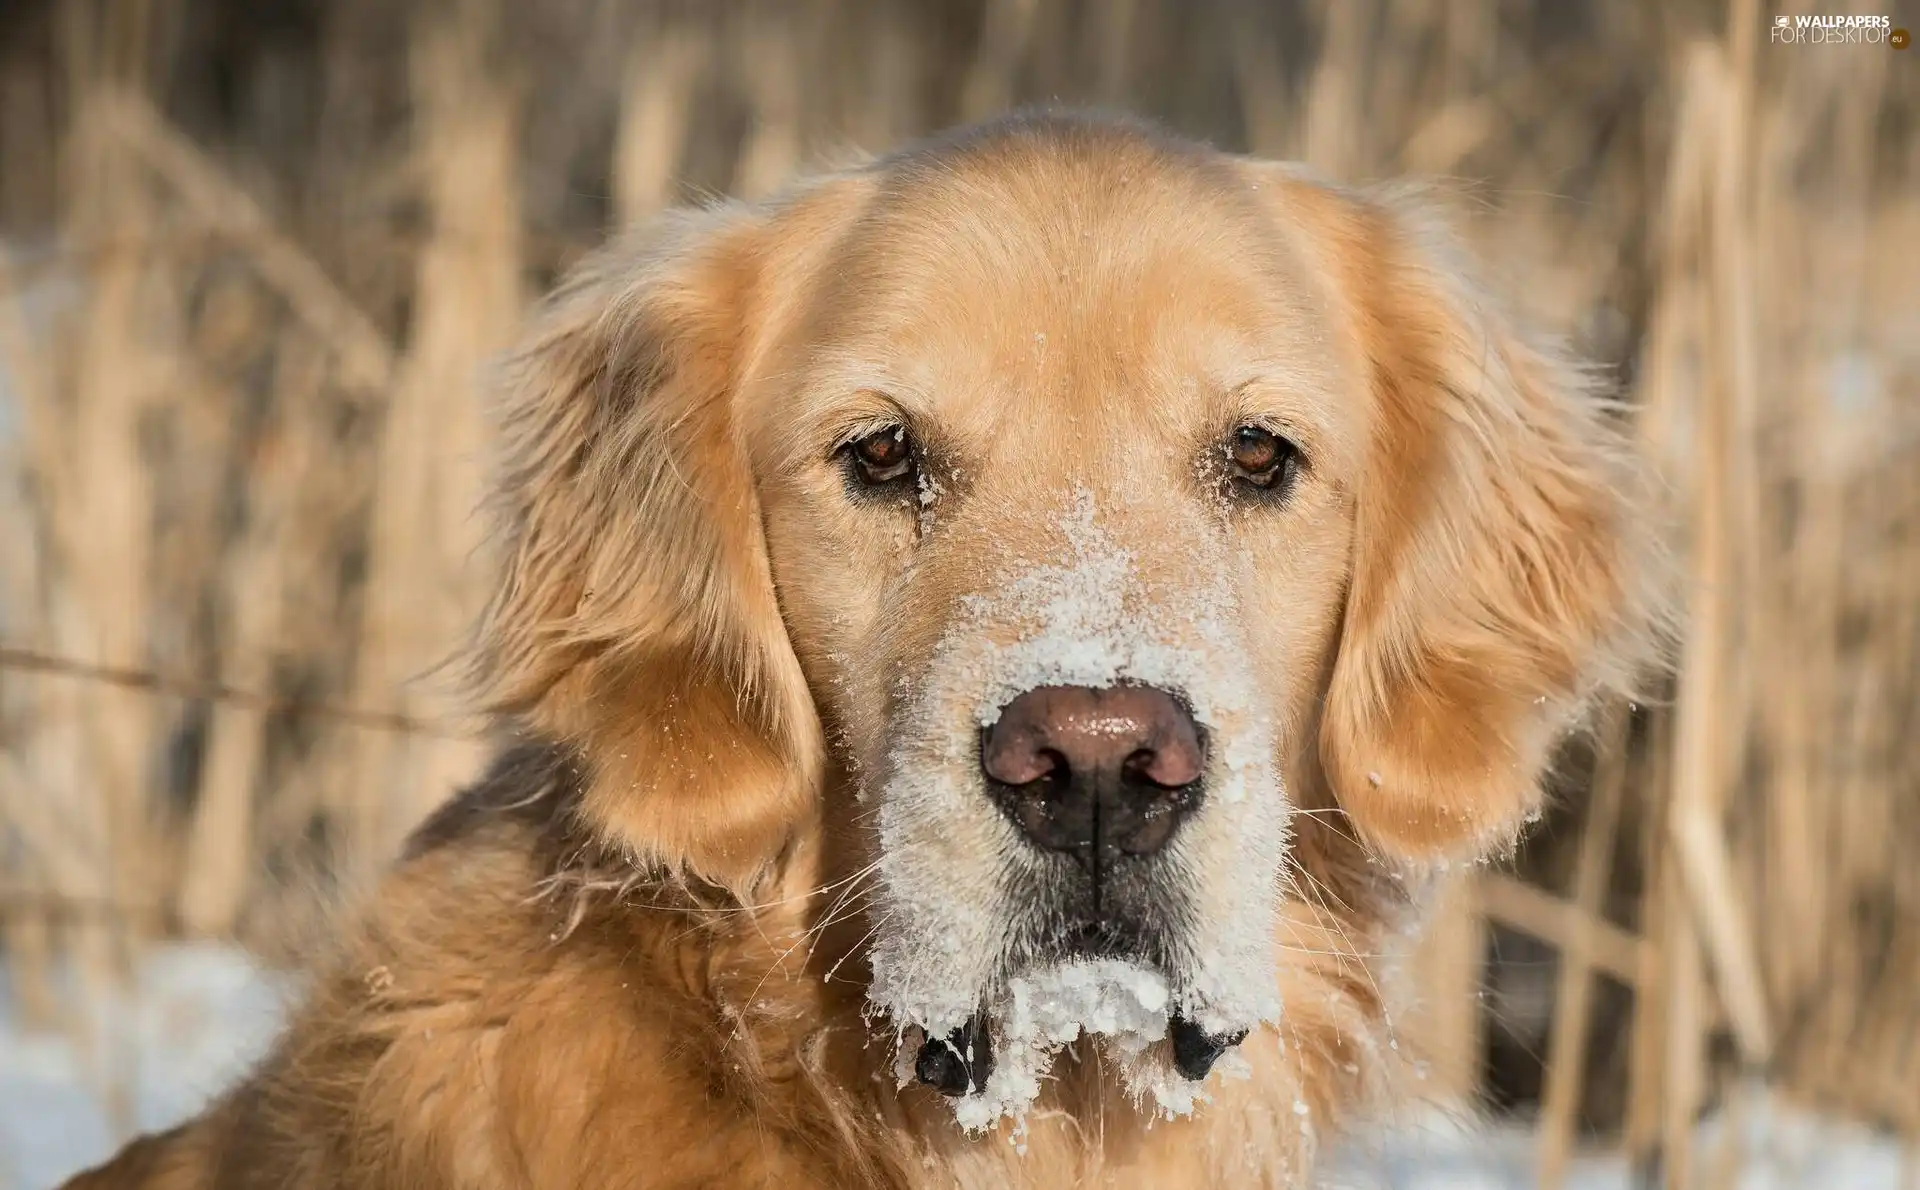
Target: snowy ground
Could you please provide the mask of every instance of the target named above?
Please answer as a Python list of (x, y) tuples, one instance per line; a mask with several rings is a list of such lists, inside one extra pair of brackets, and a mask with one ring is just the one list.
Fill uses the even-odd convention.
[[(1764, 1103), (1754, 1103), (1743, 1129), (1737, 1180), (1721, 1184), (1706, 1176), (1706, 1185), (1724, 1184), (1730, 1190), (1906, 1190), (1920, 1183), (1903, 1182), (1902, 1154), (1898, 1143), (1847, 1124), (1818, 1120)], [(1527, 1190), (1534, 1185), (1535, 1137), (1521, 1128), (1506, 1127), (1470, 1134), (1456, 1128), (1438, 1127), (1408, 1131), (1364, 1152), (1351, 1149), (1335, 1156), (1325, 1174), (1325, 1190)], [(1624, 1158), (1608, 1155), (1580, 1157), (1568, 1172), (1563, 1190), (1642, 1190)], [(1700, 1131), (1697, 1158), (1703, 1177), (1717, 1170), (1719, 1155), (1726, 1151), (1721, 1123), (1710, 1120)]]
[[(184, 944), (155, 950), (142, 961), (135, 986), (122, 996), (86, 1006), (81, 1013), (92, 1025), (93, 1046), (77, 1044), (70, 1036), (20, 1029), (12, 983), (0, 976), (0, 1190), (44, 1190), (108, 1154), (118, 1140), (101, 1089), (115, 1077), (133, 1092), (127, 1105), (135, 1128), (146, 1130), (167, 1126), (190, 1114), (246, 1068), (273, 1039), (286, 992), (232, 948)], [(68, 1007), (87, 1004), (81, 988), (58, 989)]]
[[(213, 946), (172, 946), (153, 951), (142, 962), (133, 993), (94, 1005), (84, 1014), (96, 1024), (97, 1054), (117, 1054), (133, 1120), (140, 1129), (161, 1128), (189, 1114), (241, 1071), (268, 1044), (290, 988), (258, 971), (237, 951)], [(66, 1038), (20, 1030), (11, 988), (0, 971), (0, 1190), (43, 1190), (109, 1153), (116, 1142), (103, 1099), (93, 1091), (112, 1071)], [(1524, 1190), (1531, 1185), (1529, 1137), (1512, 1128), (1474, 1135), (1438, 1125), (1418, 1128), (1334, 1156), (1326, 1177), (1327, 1190)], [(1762, 1106), (1749, 1114), (1745, 1128), (1747, 1153), (1737, 1190), (1915, 1190), (1920, 1180), (1903, 1183), (1900, 1149), (1883, 1137)], [(1569, 1177), (1568, 1190), (1634, 1190), (1626, 1167), (1613, 1159), (1583, 1159)], [(75, 988), (65, 996), (71, 1005), (85, 1003)], [(1715, 1130), (1710, 1124), (1702, 1144), (1715, 1146)]]

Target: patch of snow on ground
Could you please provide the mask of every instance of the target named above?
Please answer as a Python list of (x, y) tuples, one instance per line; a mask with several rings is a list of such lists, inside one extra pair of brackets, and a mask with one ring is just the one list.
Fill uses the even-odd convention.
[[(1899, 1141), (1852, 1123), (1824, 1118), (1787, 1106), (1756, 1090), (1745, 1112), (1737, 1178), (1722, 1183), (1715, 1180), (1729, 1134), (1726, 1116), (1709, 1117), (1696, 1135), (1695, 1165), (1703, 1185), (1724, 1185), (1730, 1190), (1913, 1190), (1920, 1185), (1920, 1167), (1905, 1166)], [(1351, 1139), (1321, 1164), (1321, 1190), (1534, 1190), (1538, 1136), (1515, 1122), (1476, 1128), (1437, 1116), (1417, 1123), (1402, 1120), (1397, 1128), (1363, 1143)], [(1640, 1181), (1624, 1156), (1614, 1153), (1583, 1154), (1570, 1163), (1562, 1190), (1637, 1190), (1661, 1183)]]
[[(71, 1031), (26, 1030), (21, 1024), (10, 972), (0, 965), (0, 1188), (42, 1190), (105, 1158), (122, 1140), (110, 1122), (106, 1097), (99, 1091), (115, 1073), (130, 1091), (131, 1122), (140, 1132), (167, 1127), (192, 1114), (243, 1073), (271, 1044), (291, 987), (287, 980), (269, 975), (234, 948), (210, 944), (180, 944), (151, 949), (139, 962), (131, 988), (97, 998), (86, 997), (70, 978), (58, 978), (54, 991), (64, 1010), (80, 1016), (81, 1028)], [(92, 1040), (92, 1045), (78, 1044), (75, 1034)]]

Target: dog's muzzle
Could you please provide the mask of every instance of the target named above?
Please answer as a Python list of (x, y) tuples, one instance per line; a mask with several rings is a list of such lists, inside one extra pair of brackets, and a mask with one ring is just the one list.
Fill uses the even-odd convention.
[[(984, 1015), (977, 1015), (944, 1038), (928, 1038), (919, 1049), (915, 1065), (916, 1078), (951, 1098), (982, 1091), (993, 1070), (992, 1042)], [(1189, 1019), (1176, 1015), (1169, 1022), (1169, 1037), (1174, 1067), (1181, 1075), (1196, 1082), (1204, 1079), (1220, 1056), (1246, 1038), (1246, 1029), (1227, 1034), (1210, 1034)]]
[[(1170, 843), (1182, 822), (1201, 804), (1208, 740), (1190, 710), (1171, 693), (1145, 684), (1103, 686), (1048, 686), (1031, 689), (1008, 702), (981, 735), (981, 769), (1001, 811), (1036, 849), (1071, 856), (1082, 892), (1071, 900), (1085, 919), (1058, 923), (1064, 949), (1096, 955), (1143, 950), (1136, 940), (1144, 925), (1118, 892), (1131, 866), (1148, 863)], [(986, 1014), (978, 1014), (946, 1035), (925, 1038), (913, 1068), (919, 1080), (954, 1098), (983, 1090), (993, 1070), (994, 1054)], [(1174, 1067), (1188, 1079), (1203, 1080), (1221, 1055), (1245, 1038), (1246, 1033), (1212, 1034), (1176, 1013), (1169, 1018), (1168, 1039)]]

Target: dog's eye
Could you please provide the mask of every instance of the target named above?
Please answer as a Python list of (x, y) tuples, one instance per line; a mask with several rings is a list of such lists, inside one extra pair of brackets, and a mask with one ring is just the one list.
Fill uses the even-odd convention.
[(849, 443), (846, 448), (854, 477), (863, 484), (870, 486), (886, 485), (907, 477), (914, 467), (914, 446), (904, 427), (895, 424), (870, 433)]
[(1299, 451), (1291, 441), (1258, 426), (1243, 426), (1237, 430), (1228, 446), (1228, 454), (1233, 467), (1235, 480), (1265, 491), (1278, 491), (1286, 487), (1299, 466)]

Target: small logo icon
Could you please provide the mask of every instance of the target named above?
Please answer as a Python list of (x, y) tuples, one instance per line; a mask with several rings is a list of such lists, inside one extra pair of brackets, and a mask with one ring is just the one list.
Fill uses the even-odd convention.
[(1788, 16), (1784, 15), (1780, 15), (1775, 17), (1774, 23), (1775, 27), (1784, 29), (1790, 27), (1790, 20)]
[(1902, 28), (1896, 28), (1888, 36), (1888, 42), (1891, 47), (1897, 50), (1906, 50), (1911, 44), (1911, 35), (1908, 29)]

